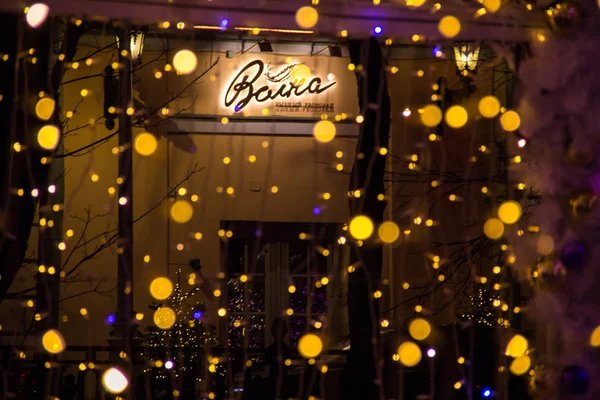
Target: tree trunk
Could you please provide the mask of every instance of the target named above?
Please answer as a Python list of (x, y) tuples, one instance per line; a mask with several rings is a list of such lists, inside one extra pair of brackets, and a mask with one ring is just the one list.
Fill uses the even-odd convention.
[[(349, 191), (361, 190), (360, 198), (351, 197), (350, 208), (352, 216), (361, 214), (369, 217), (377, 227), (383, 220), (385, 202), (377, 199), (378, 195), (384, 193), (383, 180), (387, 158), (378, 152), (381, 147), (387, 148), (389, 140), (390, 118), (390, 100), (387, 90), (387, 83), (385, 67), (380, 47), (376, 39), (363, 41), (350, 41), (349, 46), (351, 62), (357, 66), (357, 77), (359, 104), (364, 120), (360, 127), (356, 150), (356, 159), (353, 167), (349, 185)], [(379, 338), (379, 300), (374, 299), (372, 294), (380, 287), (383, 256), (382, 246), (368, 243), (361, 247), (354, 247), (351, 256), (351, 263), (359, 262), (361, 266), (348, 276), (348, 305), (351, 346), (347, 364), (348, 398), (365, 400), (383, 398), (381, 346)]]

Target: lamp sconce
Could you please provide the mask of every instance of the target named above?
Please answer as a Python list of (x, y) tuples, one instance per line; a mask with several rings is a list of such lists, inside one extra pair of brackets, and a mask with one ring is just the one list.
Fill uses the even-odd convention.
[[(141, 30), (134, 30), (130, 32), (130, 47), (132, 63), (135, 65), (140, 65), (142, 58), (145, 39), (145, 31)], [(116, 40), (117, 42), (117, 46), (119, 46), (119, 39), (117, 36)]]
[(470, 42), (458, 42), (453, 45), (457, 72), (460, 76), (466, 76), (470, 73), (475, 72), (478, 66), (480, 51), (480, 46), (478, 43)]

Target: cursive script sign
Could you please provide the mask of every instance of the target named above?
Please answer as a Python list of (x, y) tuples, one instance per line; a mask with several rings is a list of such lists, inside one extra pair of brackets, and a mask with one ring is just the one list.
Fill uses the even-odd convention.
[(329, 82), (324, 85), (321, 79), (317, 77), (311, 78), (308, 82), (304, 79), (299, 80), (291, 80), (288, 82), (277, 82), (280, 86), (274, 89), (267, 85), (256, 87), (257, 80), (262, 77), (265, 70), (265, 65), (263, 61), (259, 60), (254, 60), (246, 65), (235, 77), (230, 84), (225, 94), (224, 104), (227, 108), (235, 104), (234, 108), (237, 113), (245, 108), (252, 100), (261, 103), (281, 98), (286, 99), (293, 96), (297, 97), (309, 94), (317, 95), (322, 93), (334, 86), (337, 82)]

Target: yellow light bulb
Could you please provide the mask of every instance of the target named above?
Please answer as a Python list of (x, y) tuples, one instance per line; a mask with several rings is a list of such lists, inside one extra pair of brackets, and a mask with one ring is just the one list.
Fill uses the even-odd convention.
[(422, 109), (422, 113), (420, 115), (421, 122), (426, 126), (432, 128), (437, 126), (441, 122), (442, 118), (442, 112), (437, 105), (430, 104), (426, 106)]
[(158, 144), (156, 138), (152, 134), (145, 132), (138, 134), (135, 138), (134, 143), (134, 147), (138, 154), (145, 156), (149, 156), (153, 154), (156, 150)]
[(439, 21), (438, 28), (439, 32), (446, 38), (452, 38), (458, 35), (461, 29), (461, 25), (459, 20), (453, 16), (449, 15), (444, 17)]
[(43, 149), (48, 150), (54, 150), (57, 146), (59, 142), (60, 138), (60, 132), (59, 128), (53, 125), (45, 125), (38, 131), (37, 138), (38, 143)]
[(522, 209), (520, 204), (518, 202), (510, 200), (511, 201), (506, 201), (501, 204), (498, 210), (498, 214), (499, 218), (503, 223), (508, 224), (513, 224), (517, 222), (520, 218), (522, 213)]
[(313, 27), (317, 24), (319, 16), (317, 11), (314, 7), (306, 6), (298, 9), (295, 16), (296, 22), (301, 28), (305, 29), (309, 29)]
[(50, 329), (44, 334), (42, 338), (42, 342), (44, 349), (48, 352), (52, 354), (56, 354), (60, 353), (64, 351), (66, 347), (65, 341), (63, 337), (60, 332), (54, 329)]
[(118, 394), (122, 392), (126, 389), (128, 385), (128, 381), (126, 376), (117, 368), (112, 367), (105, 371), (102, 377), (102, 383), (105, 389), (109, 392), (114, 394)]
[(506, 131), (510, 132), (515, 131), (519, 128), (520, 124), (520, 115), (516, 112), (511, 110), (506, 112), (500, 117), (500, 121), (502, 128)]
[(501, 220), (494, 218), (490, 218), (485, 222), (484, 227), (484, 232), (487, 237), (491, 239), (496, 240), (500, 238), (504, 233), (504, 226)]
[(197, 66), (197, 57), (192, 51), (188, 50), (179, 50), (173, 58), (173, 65), (177, 72), (184, 74), (189, 74), (193, 72)]
[(165, 330), (171, 328), (175, 323), (176, 317), (175, 313), (171, 308), (167, 307), (160, 307), (154, 312), (153, 320), (157, 327)]
[(317, 357), (323, 349), (323, 345), (322, 341), (320, 337), (314, 334), (309, 333), (302, 336), (298, 343), (298, 351), (303, 357), (308, 359)]
[(378, 231), (378, 235), (381, 241), (385, 243), (390, 244), (396, 241), (400, 235), (400, 230), (397, 224), (392, 221), (386, 221), (380, 225)]
[(467, 123), (468, 117), (467, 111), (461, 106), (456, 105), (450, 107), (447, 111), (445, 117), (445, 121), (449, 127), (457, 129), (463, 127)]
[(354, 217), (349, 224), (349, 229), (350, 233), (355, 239), (364, 240), (368, 239), (373, 234), (374, 228), (373, 223), (369, 217), (362, 215)]
[(524, 336), (520, 335), (515, 335), (509, 342), (507, 346), (505, 354), (510, 357), (517, 358), (525, 354), (528, 349), (529, 344), (527, 340)]
[(335, 138), (336, 132), (336, 128), (334, 124), (330, 121), (325, 120), (321, 120), (314, 125), (313, 130), (313, 135), (316, 140), (321, 143), (327, 143), (331, 141)]
[(399, 355), (399, 360), (404, 366), (408, 367), (412, 367), (416, 365), (420, 362), (422, 355), (421, 351), (418, 345), (413, 342), (404, 342), (399, 346), (397, 354)]
[(428, 321), (422, 318), (418, 318), (410, 322), (409, 328), (409, 332), (412, 338), (416, 340), (424, 340), (428, 337), (431, 332), (431, 327)]
[(171, 218), (177, 223), (182, 223), (180, 224), (186, 223), (190, 221), (193, 215), (193, 208), (191, 204), (186, 200), (177, 200), (172, 204), (170, 211)]
[(158, 300), (164, 300), (168, 298), (172, 294), (173, 290), (173, 285), (171, 281), (166, 277), (158, 277), (153, 280), (150, 285), (150, 292), (153, 297)]

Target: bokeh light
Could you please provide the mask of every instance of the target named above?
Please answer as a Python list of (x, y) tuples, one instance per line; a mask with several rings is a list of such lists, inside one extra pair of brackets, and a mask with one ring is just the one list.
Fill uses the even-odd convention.
[(298, 352), (305, 358), (314, 358), (318, 356), (321, 352), (323, 348), (323, 344), (321, 338), (314, 334), (309, 333), (302, 336), (298, 342)]
[(398, 238), (400, 234), (400, 230), (397, 224), (392, 221), (386, 221), (380, 225), (378, 231), (378, 235), (381, 241), (388, 244), (394, 243)]
[(483, 0), (483, 5), (486, 9), (488, 11), (494, 13), (498, 11), (501, 5), (501, 0)]
[(478, 110), (481, 115), (486, 118), (493, 118), (497, 116), (500, 112), (501, 105), (499, 99), (492, 95), (489, 95), (484, 97), (479, 101), (478, 106)]
[(335, 138), (336, 132), (336, 128), (334, 124), (330, 121), (326, 120), (323, 120), (316, 123), (313, 128), (313, 135), (316, 140), (321, 143), (327, 143), (331, 141)]
[(515, 358), (519, 357), (525, 354), (528, 349), (529, 344), (527, 340), (524, 336), (516, 334), (510, 341), (507, 346), (505, 354), (508, 356)]
[(374, 226), (372, 221), (369, 217), (362, 215), (353, 217), (349, 224), (349, 231), (352, 236), (356, 239), (361, 240), (365, 240), (372, 236), (374, 230)]
[(304, 29), (309, 29), (313, 27), (317, 24), (319, 16), (317, 11), (314, 7), (306, 6), (298, 9), (295, 16), (296, 22), (298, 26)]
[(530, 369), (531, 365), (531, 358), (527, 355), (521, 355), (513, 360), (510, 365), (509, 369), (512, 374), (520, 376), (525, 374)]
[(502, 203), (498, 210), (498, 216), (501, 221), (506, 224), (513, 224), (517, 222), (520, 218), (522, 213), (522, 209), (519, 202), (514, 201), (510, 200)]
[(167, 307), (160, 307), (154, 312), (153, 320), (156, 326), (162, 329), (168, 329), (172, 327), (175, 323), (176, 317), (175, 312), (171, 308)]
[(426, 320), (422, 318), (417, 318), (412, 321), (409, 325), (409, 333), (413, 339), (418, 340), (424, 340), (428, 337), (431, 332), (431, 327), (430, 323)]
[(158, 144), (156, 138), (151, 134), (147, 132), (139, 133), (135, 138), (134, 143), (134, 147), (138, 154), (145, 156), (149, 156), (153, 154), (156, 150)]
[(484, 230), (484, 234), (489, 238), (495, 240), (501, 238), (504, 233), (504, 226), (501, 220), (494, 218), (489, 218), (485, 223), (483, 228)]
[(452, 38), (458, 35), (461, 29), (461, 25), (459, 20), (453, 16), (449, 15), (440, 19), (438, 26), (439, 31), (444, 37), (448, 38)]
[(438, 106), (433, 104), (431, 104), (424, 107), (420, 115), (421, 122), (427, 127), (433, 128), (437, 126), (442, 120), (442, 112)]
[(181, 199), (174, 202), (170, 210), (170, 214), (172, 219), (176, 222), (181, 224), (189, 222), (193, 216), (193, 208), (191, 204), (186, 200)]
[(500, 117), (500, 121), (502, 128), (506, 131), (510, 132), (515, 131), (519, 128), (520, 124), (520, 115), (516, 112), (511, 110), (506, 112)]
[(46, 19), (49, 13), (49, 8), (46, 4), (40, 3), (35, 3), (29, 7), (29, 9), (26, 15), (26, 21), (32, 28), (36, 28), (40, 26)]
[(102, 377), (102, 383), (105, 389), (109, 392), (114, 394), (118, 394), (122, 392), (126, 389), (128, 385), (128, 381), (126, 376), (117, 368), (112, 367), (105, 371)]
[(445, 119), (447, 125), (455, 129), (463, 127), (467, 123), (468, 117), (467, 111), (463, 107), (458, 105), (454, 105), (449, 108), (446, 112)]
[(304, 64), (299, 64), (294, 66), (291, 73), (291, 77), (292, 81), (300, 82), (304, 80), (306, 82), (310, 78), (312, 73), (309, 67)]
[(596, 347), (600, 347), (600, 326), (597, 326), (592, 333), (590, 337), (590, 342), (591, 346)]
[(54, 112), (55, 108), (55, 102), (53, 99), (46, 97), (39, 99), (36, 104), (35, 109), (36, 116), (40, 119), (45, 121), (49, 120), (52, 116)]
[(399, 355), (399, 360), (404, 366), (408, 367), (412, 367), (418, 364), (422, 358), (422, 354), (421, 350), (418, 345), (413, 342), (404, 342), (399, 346), (397, 354)]
[(192, 51), (188, 50), (180, 50), (174, 55), (173, 60), (173, 66), (179, 73), (184, 74), (190, 74), (196, 69), (197, 65), (197, 57)]
[(42, 338), (42, 345), (46, 351), (52, 354), (56, 354), (60, 353), (64, 351), (66, 347), (65, 341), (61, 333), (55, 329), (51, 329), (44, 334)]
[(60, 132), (59, 128), (53, 125), (45, 125), (38, 131), (37, 138), (38, 143), (43, 149), (50, 150), (54, 150), (58, 145), (60, 138)]
[(150, 285), (150, 292), (153, 297), (158, 300), (164, 300), (168, 298), (172, 294), (173, 290), (173, 285), (169, 278), (165, 277), (158, 277), (153, 280)]

